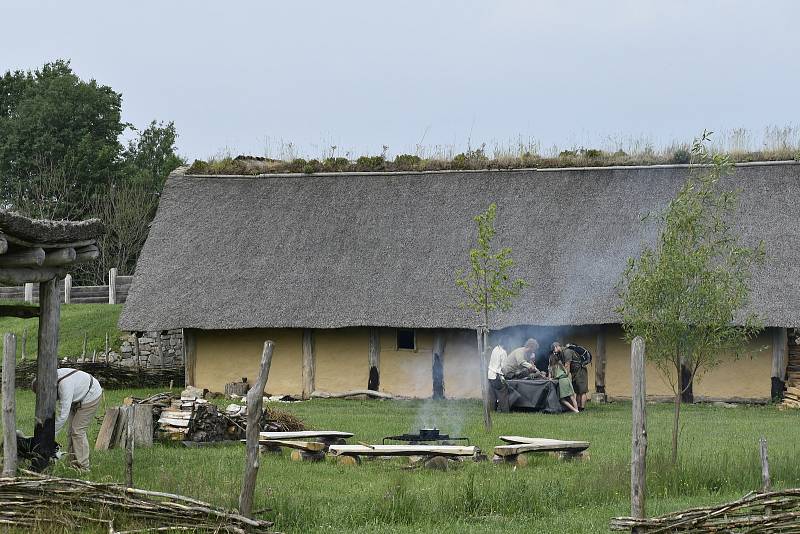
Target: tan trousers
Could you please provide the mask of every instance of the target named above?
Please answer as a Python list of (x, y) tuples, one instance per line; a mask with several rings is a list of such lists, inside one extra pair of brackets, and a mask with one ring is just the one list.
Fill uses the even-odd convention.
[(102, 396), (89, 403), (84, 403), (79, 407), (74, 407), (71, 411), (66, 425), (67, 439), (68, 443), (67, 450), (68, 455), (67, 458), (68, 462), (75, 467), (85, 469), (89, 469), (90, 465), (89, 460), (89, 444), (87, 434), (87, 430), (98, 409)]

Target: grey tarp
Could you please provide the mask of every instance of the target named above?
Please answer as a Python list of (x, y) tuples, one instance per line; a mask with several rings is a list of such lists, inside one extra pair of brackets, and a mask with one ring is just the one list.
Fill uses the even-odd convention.
[(531, 380), (508, 380), (507, 382), (509, 389), (509, 404), (511, 409), (540, 411), (546, 413), (559, 413), (563, 411), (558, 395), (557, 383), (546, 379), (533, 379)]

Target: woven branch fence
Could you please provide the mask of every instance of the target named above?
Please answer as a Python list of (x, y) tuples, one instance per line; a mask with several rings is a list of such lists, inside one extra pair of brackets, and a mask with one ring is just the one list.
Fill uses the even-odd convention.
[[(139, 368), (104, 362), (84, 362), (71, 361), (63, 363), (63, 366), (84, 371), (95, 377), (104, 389), (145, 388), (157, 388), (167, 386), (172, 382), (174, 386), (183, 387), (185, 375), (183, 366), (176, 366), (157, 368)], [(33, 360), (25, 360), (17, 364), (16, 371), (16, 379), (17, 387), (29, 387), (37, 371), (37, 362)]]
[(800, 488), (762, 493), (751, 493), (739, 500), (725, 504), (694, 508), (653, 518), (639, 519), (628, 517), (613, 518), (610, 525), (612, 530), (635, 530), (639, 533), (655, 534), (660, 533), (708, 533), (769, 534), (773, 533), (790, 534), (800, 534)]

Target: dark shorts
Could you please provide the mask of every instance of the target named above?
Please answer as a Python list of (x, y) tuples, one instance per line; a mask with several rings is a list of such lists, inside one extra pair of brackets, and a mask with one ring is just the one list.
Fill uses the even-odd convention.
[(588, 371), (584, 366), (572, 372), (572, 382), (574, 390), (577, 395), (583, 394), (589, 392), (588, 379)]

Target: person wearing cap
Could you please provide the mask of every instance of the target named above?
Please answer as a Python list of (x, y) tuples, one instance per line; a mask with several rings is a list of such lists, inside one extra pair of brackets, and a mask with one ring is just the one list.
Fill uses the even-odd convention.
[(501, 370), (506, 379), (524, 378), (533, 377), (544, 377), (544, 374), (536, 366), (534, 362), (535, 352), (539, 347), (537, 340), (529, 337), (524, 346), (516, 349), (507, 355), (502, 364)]
[(493, 397), (490, 402), (494, 409), (504, 413), (510, 412), (508, 389), (505, 378), (502, 372), (502, 363), (508, 355), (504, 347), (508, 346), (507, 338), (503, 337), (500, 341), (494, 348), (491, 354), (488, 366), (487, 377), (491, 387), (490, 391)]
[[(102, 393), (102, 389), (98, 381), (90, 374), (80, 370), (60, 367), (57, 371), (57, 394), (58, 406), (55, 424), (56, 434), (66, 425), (67, 441), (67, 457), (71, 466), (80, 470), (86, 470), (90, 469), (87, 429), (98, 409)], [(32, 391), (37, 392), (37, 382), (35, 378), (31, 385)]]

